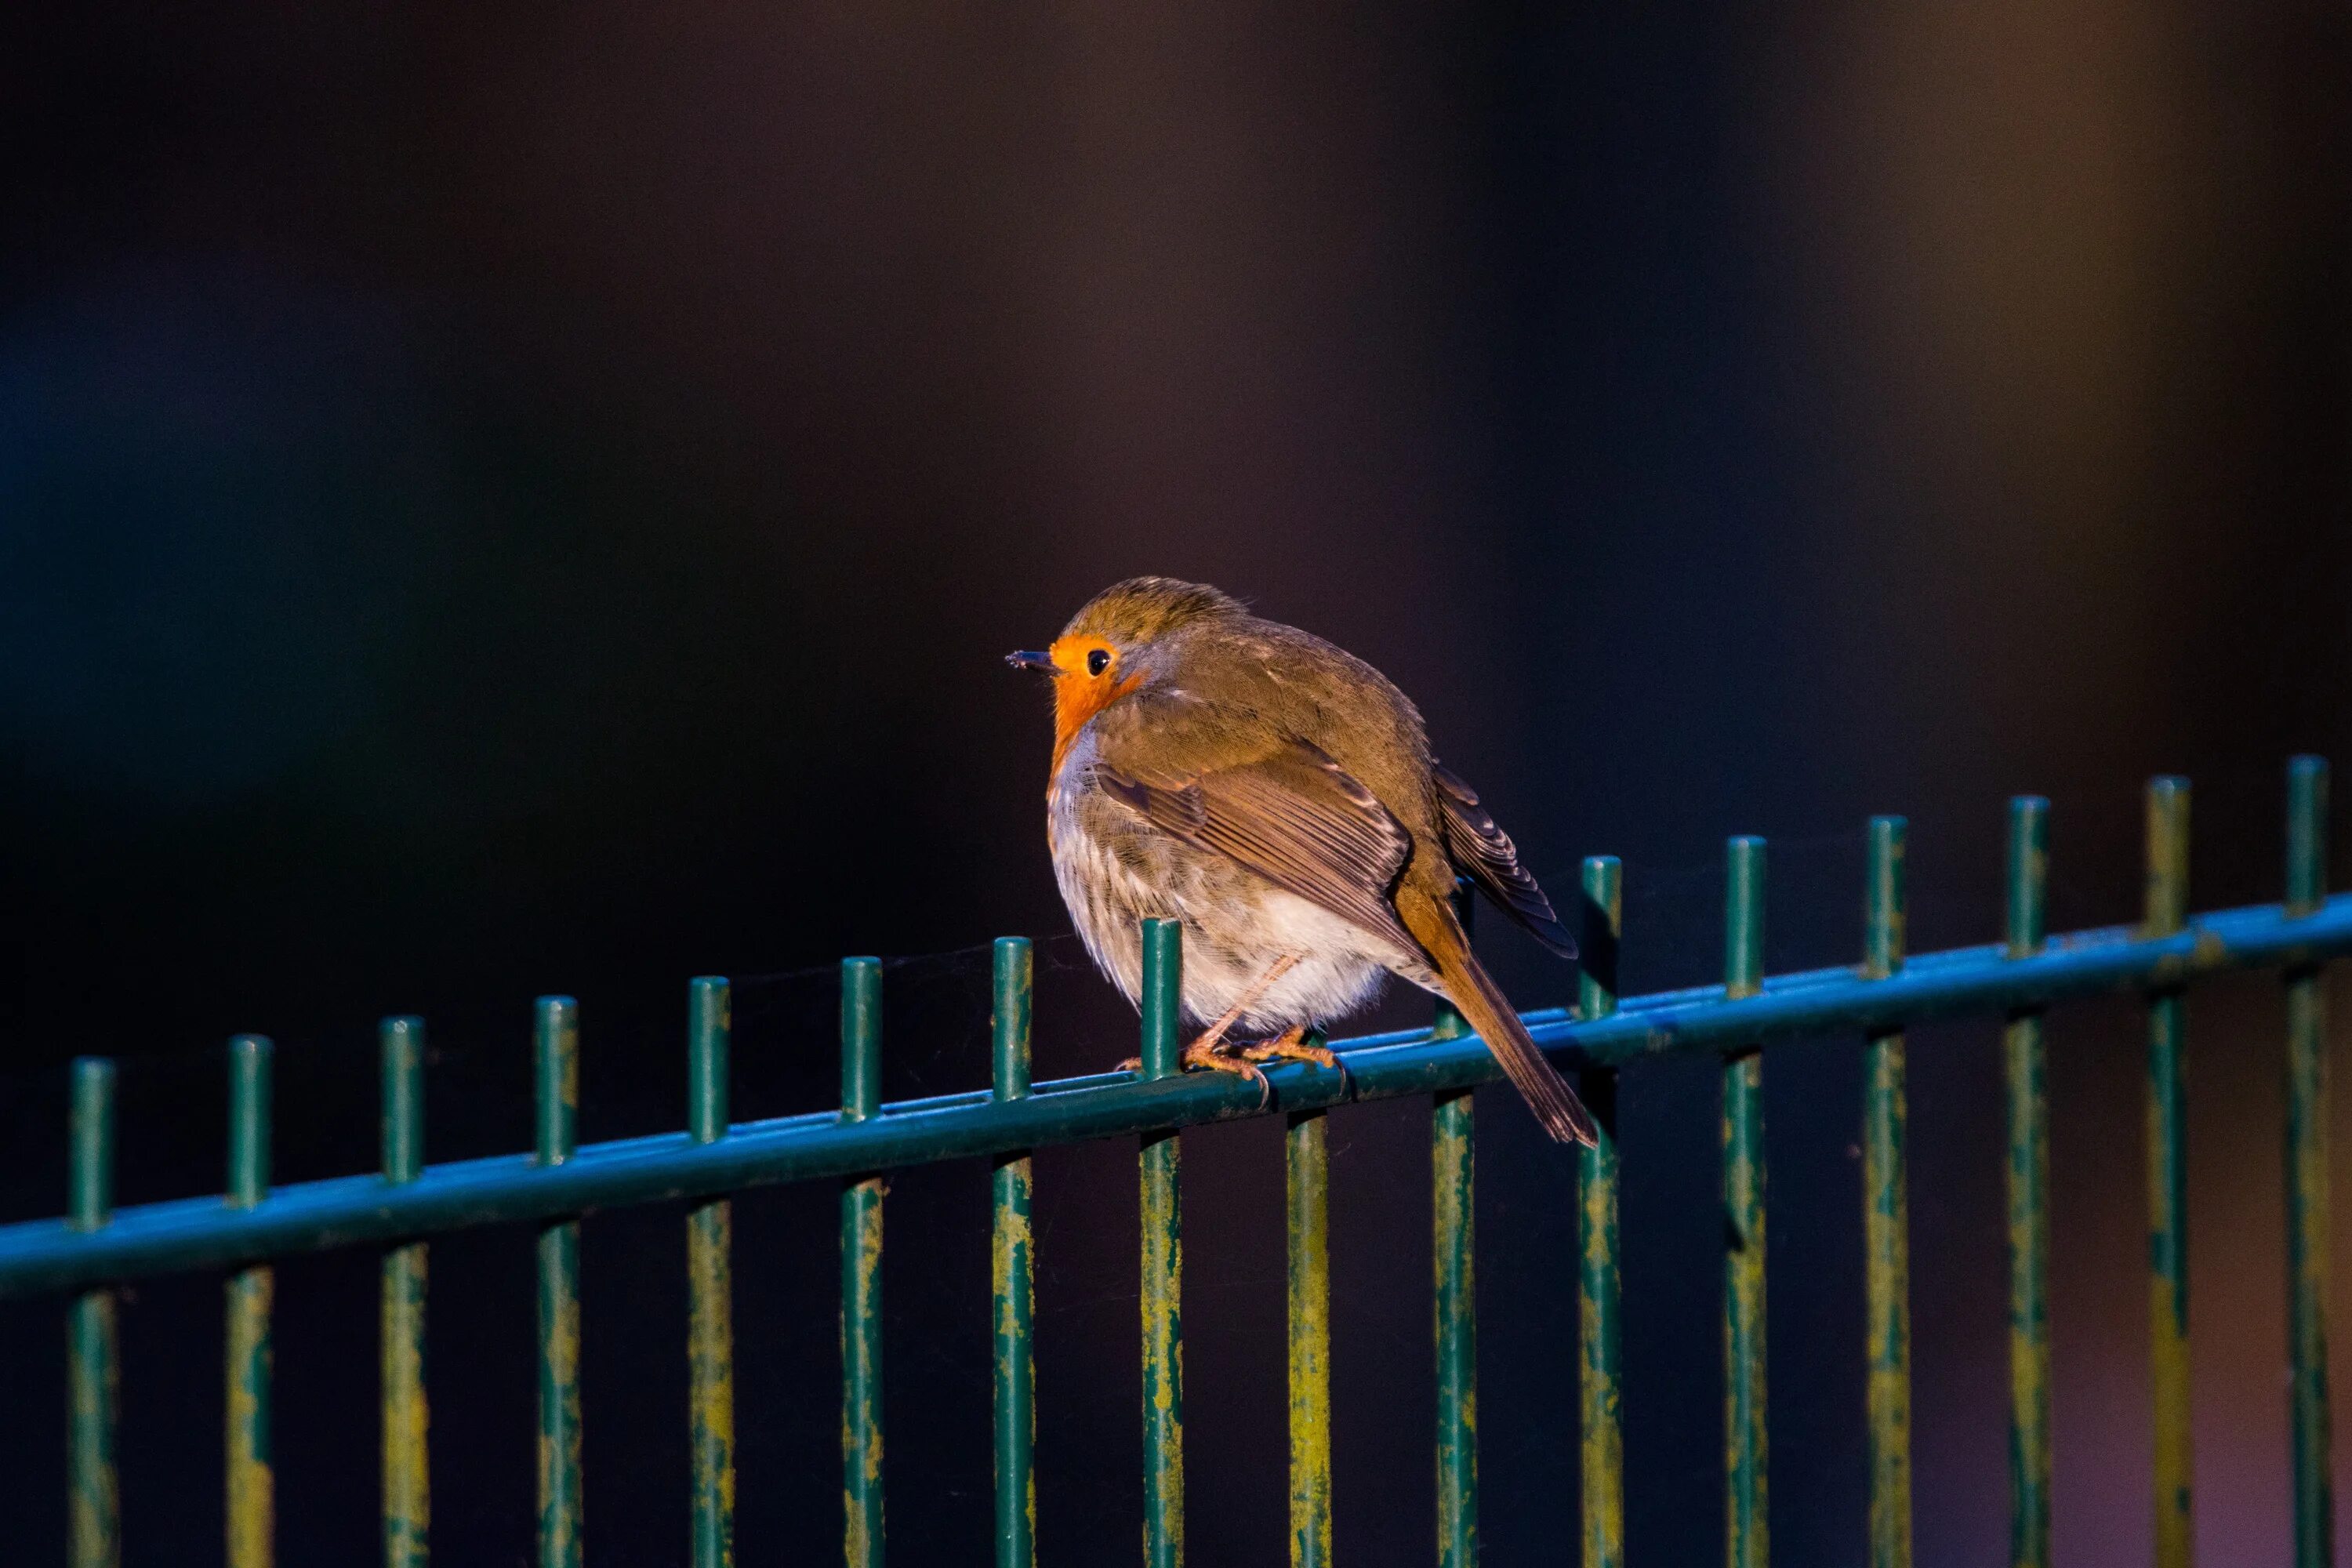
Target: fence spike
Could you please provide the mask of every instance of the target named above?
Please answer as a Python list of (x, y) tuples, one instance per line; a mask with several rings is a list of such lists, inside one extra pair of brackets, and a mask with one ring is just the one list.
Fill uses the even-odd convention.
[[(998, 1155), (992, 1164), (994, 1467), (997, 1568), (1035, 1568), (1036, 1493), (1034, 1466), (1035, 1419), (1033, 1346), (1034, 1269), (1032, 1217), (1033, 1162), (1026, 1151)], [(1031, 1088), (1031, 1036), (1034, 991), (1034, 952), (1028, 938), (999, 938), (992, 947), (992, 1100), (1004, 1104), (1028, 1097)]]
[[(2190, 1417), (2184, 994), (2179, 984), (2158, 986), (2149, 997), (2147, 1030), (2147, 1161), (2151, 1275), (2151, 1363), (2154, 1411), (2155, 1560), (2158, 1568), (2189, 1568), (2194, 1550), (2191, 1490), (2193, 1469)], [(2146, 933), (2152, 938), (2171, 935), (2184, 928), (2189, 891), (2189, 787), (2186, 779), (2163, 775), (2149, 782), (2147, 792)]]
[[(846, 1182), (841, 1198), (841, 1328), (845, 1537), (846, 1568), (881, 1568), (885, 1552), (881, 1278), (884, 1178), (872, 1175)], [(880, 1104), (881, 965), (876, 957), (845, 958), (841, 965), (842, 1121), (862, 1122), (878, 1114)]]
[[(418, 1240), (387, 1250), (380, 1265), (380, 1352), (383, 1547), (386, 1568), (425, 1568), (428, 1556), (430, 1505), (428, 1446), (429, 1415), (425, 1381), (427, 1245)], [(379, 1026), (383, 1175), (395, 1186), (415, 1181), (424, 1167), (424, 1026), (421, 1018), (399, 1016), (383, 1019)]]
[[(1182, 1437), (1181, 1142), (1177, 1131), (1144, 1134), (1139, 1152), (1145, 1568), (1181, 1568), (1184, 1556), (1184, 1482)], [(1181, 926), (1174, 920), (1148, 919), (1142, 922), (1141, 1073), (1145, 1079), (1168, 1079), (1181, 1075)]]
[(1291, 1568), (1329, 1568), (1332, 1561), (1331, 1379), (1330, 1291), (1328, 1211), (1330, 1170), (1325, 1110), (1295, 1111), (1286, 1120), (1285, 1142), (1288, 1366), (1289, 1527)]
[[(271, 1321), (275, 1271), (258, 1264), (235, 1272), (226, 1281), (226, 1552), (228, 1568), (270, 1568), (274, 1553), (274, 1477), (271, 1441)], [(262, 1202), (268, 1190), (270, 1162), (270, 1068), (273, 1046), (265, 1037), (242, 1034), (228, 1042), (229, 1135), (226, 1200), (234, 1208), (251, 1209)]]
[[(2308, 963), (2286, 970), (2286, 1175), (2291, 1428), (2293, 1459), (2294, 1568), (2328, 1568), (2334, 1560), (2326, 1311), (2329, 1279), (2329, 1108), (2326, 975), (2319, 964)], [(2293, 758), (2288, 772), (2286, 908), (2290, 915), (2307, 919), (2326, 898), (2328, 773), (2325, 759), (2307, 755)]]
[[(1584, 1073), (1580, 1090), (1600, 1131), (1599, 1142), (1580, 1152), (1580, 1456), (1585, 1568), (1624, 1568), (1621, 1342), (1622, 1283), (1619, 1222), (1619, 1160), (1616, 1121), (1617, 1071), (1601, 1067)], [(1615, 1012), (1619, 989), (1617, 966), (1622, 926), (1622, 866), (1616, 857), (1600, 856), (1584, 859), (1581, 874), (1582, 910), (1578, 1018), (1589, 1022)]]
[[(731, 1308), (731, 1202), (722, 1197), (692, 1205), (686, 1219), (688, 1296), (689, 1443), (692, 1483), (689, 1543), (691, 1568), (732, 1568), (735, 1489), (734, 1361)], [(726, 1135), (729, 1123), (729, 1063), (732, 995), (727, 979), (705, 976), (690, 982), (688, 1028), (688, 1134), (698, 1143), (713, 1143)]]
[[(1865, 1260), (1867, 1465), (1870, 1480), (1869, 1534), (1871, 1568), (1907, 1568), (1912, 1559), (1910, 1334), (1906, 1161), (1907, 1093), (1905, 1035), (1899, 1029), (1873, 1032), (1865, 1044), (1862, 1149)], [(1874, 979), (1891, 978), (1903, 966), (1906, 931), (1906, 865), (1907, 825), (1901, 816), (1877, 816), (1869, 823), (1864, 973)]]
[[(70, 1568), (119, 1568), (121, 1553), (119, 1479), (115, 1458), (119, 1405), (116, 1302), (113, 1290), (98, 1288), (77, 1295), (68, 1310), (68, 1545)], [(68, 1229), (83, 1236), (97, 1231), (110, 1222), (113, 1195), (116, 1068), (111, 1060), (84, 1057), (72, 1063)]]
[[(2035, 1007), (2011, 1011), (2003, 1030), (2009, 1291), (2010, 1389), (2011, 1557), (2011, 1568), (2051, 1568), (2051, 1357), (2046, 1309), (2050, 1232), (2048, 1203), (2048, 1105), (2042, 1010)], [(2005, 950), (2011, 961), (2031, 958), (2042, 950), (2046, 926), (2049, 802), (2039, 796), (2019, 795), (2009, 803)]]
[[(567, 1218), (541, 1228), (538, 1237), (538, 1324), (540, 1345), (538, 1480), (540, 1568), (581, 1568), (583, 1554), (584, 1501), (582, 1466), (582, 1402), (580, 1380), (579, 1221)], [(537, 1160), (541, 1166), (561, 1165), (575, 1153), (578, 1102), (578, 1004), (569, 996), (540, 997), (535, 1011)]]
[[(1477, 1385), (1475, 1267), (1475, 1106), (1472, 1089), (1441, 1091), (1433, 1099), (1432, 1117), (1433, 1234), (1434, 1266), (1433, 1335), (1436, 1370), (1436, 1422), (1435, 1443), (1439, 1568), (1475, 1568), (1478, 1560)], [(1466, 1021), (1450, 1003), (1439, 998), (1431, 1036), (1436, 1039), (1461, 1039), (1471, 1033)], [(1474, 907), (1467, 886), (1458, 884), (1454, 900), (1466, 933), (1471, 928)]]

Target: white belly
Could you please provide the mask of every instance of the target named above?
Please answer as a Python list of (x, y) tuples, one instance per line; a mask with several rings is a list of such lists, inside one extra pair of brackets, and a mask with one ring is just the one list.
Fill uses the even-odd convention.
[[(1414, 955), (1210, 852), (1192, 848), (1126, 815), (1108, 818), (1119, 826), (1118, 844), (1089, 827), (1087, 818), (1127, 809), (1058, 785), (1049, 795), (1049, 833), (1057, 882), (1078, 932), (1100, 970), (1134, 1003), (1140, 991), (1140, 921), (1150, 914), (1183, 922), (1181, 1006), (1191, 1019), (1206, 1023), (1231, 1009), (1282, 958), (1296, 962), (1243, 1012), (1236, 1033), (1245, 1039), (1337, 1019), (1370, 1002), (1391, 970), (1421, 983), (1425, 968)], [(1066, 760), (1062, 779), (1082, 778), (1092, 747), (1083, 739)]]

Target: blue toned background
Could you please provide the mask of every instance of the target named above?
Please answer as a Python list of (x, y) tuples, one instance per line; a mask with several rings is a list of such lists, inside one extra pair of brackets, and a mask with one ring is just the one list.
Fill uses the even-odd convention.
[[(2128, 919), (2137, 909), (2137, 786), (2150, 771), (2198, 780), (2196, 903), (2274, 897), (2282, 762), (2291, 750), (2352, 755), (2352, 39), (2341, 7), (2062, 1), (1899, 16), (1837, 4), (1342, 12), (1219, 6), (1012, 14), (690, 2), (664, 8), (99, 5), (0, 23), (0, 1046), (14, 1215), (63, 1205), (62, 1061), (77, 1051), (133, 1058), (125, 1073), (124, 1196), (217, 1186), (221, 1040), (270, 1032), (282, 1048), (281, 1175), (372, 1162), (372, 1026), (415, 1010), (442, 1049), (433, 1156), (524, 1146), (528, 1002), (553, 989), (583, 999), (592, 1135), (679, 1124), (683, 980), (697, 972), (782, 977), (746, 984), (740, 1055), (747, 1110), (823, 1103), (832, 1070), (823, 965), (839, 952), (963, 950), (999, 931), (1066, 929), (1046, 870), (1040, 696), (998, 664), (1115, 576), (1155, 570), (1209, 580), (1336, 639), (1394, 676), (1557, 892), (1598, 851), (1626, 858), (1630, 986), (1707, 976), (1721, 837), (1772, 838), (1774, 967), (1845, 961), (1859, 946), (1860, 824), (1872, 810), (1913, 816), (1915, 945), (1986, 940), (1996, 927), (2001, 800), (2034, 788), (2055, 799), (2053, 921)], [(2258, 984), (2200, 993), (2191, 1019), (2201, 1544), (2214, 1562), (2278, 1561), (2286, 1525), (2275, 1001)], [(2147, 1541), (2137, 1040), (2127, 1007), (2072, 1015), (2054, 1033), (2060, 1555), (2136, 1563)], [(1850, 1041), (1775, 1050), (1770, 1083), (1775, 1534), (1785, 1562), (1862, 1559), (1858, 1078)], [(2004, 1540), (1997, 1069), (1986, 1030), (1937, 1031), (1914, 1051), (1918, 1532), (1923, 1564), (1977, 1563)], [(1706, 1561), (1717, 1550), (1713, 1097), (1705, 1068), (1659, 1067), (1626, 1088), (1629, 1539), (1644, 1562)], [(1423, 1127), (1410, 1108), (1363, 1110), (1335, 1135), (1339, 1540), (1355, 1563), (1425, 1561), (1432, 1532)], [(1559, 1560), (1573, 1536), (1574, 1409), (1567, 1171), (1506, 1098), (1482, 1109), (1486, 1542), (1496, 1563)], [(1193, 1542), (1200, 1561), (1281, 1561), (1278, 1154), (1269, 1128), (1190, 1140)], [(1053, 1563), (1107, 1561), (1133, 1550), (1136, 1455), (1129, 1163), (1123, 1149), (1041, 1161), (1043, 1550)], [(904, 1564), (974, 1561), (986, 1525), (977, 1173), (909, 1177), (892, 1213), (892, 1545)], [(587, 1421), (590, 1561), (682, 1560), (686, 1541), (677, 1229), (668, 1214), (590, 1226)], [(836, 1527), (826, 1194), (744, 1201), (744, 1560), (824, 1552)], [(527, 1243), (483, 1237), (436, 1256), (436, 1558), (507, 1564), (528, 1553), (530, 1443)], [(358, 1561), (373, 1550), (372, 1273), (363, 1258), (284, 1270), (278, 1363), (282, 1561)], [(127, 1559), (174, 1563), (219, 1535), (217, 1295), (209, 1280), (142, 1289), (126, 1310)], [(54, 1308), (6, 1309), (0, 1510), (29, 1561), (63, 1535)], [(975, 1081), (981, 959), (934, 959), (892, 971), (894, 1087)], [(1055, 1070), (1128, 1055), (1128, 1024), (1080, 968), (1048, 974), (1039, 1026)], [(1531, 1007), (1572, 977), (1493, 931), (1495, 964)]]

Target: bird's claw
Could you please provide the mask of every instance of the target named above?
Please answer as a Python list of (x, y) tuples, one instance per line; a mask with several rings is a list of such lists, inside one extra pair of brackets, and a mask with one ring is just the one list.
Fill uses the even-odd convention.
[[(1260, 1090), (1259, 1110), (1264, 1110), (1272, 1101), (1271, 1083), (1257, 1066), (1233, 1054), (1221, 1043), (1210, 1043), (1204, 1038), (1186, 1047), (1180, 1056), (1180, 1070), (1209, 1070), (1244, 1077), (1255, 1081)], [(1118, 1064), (1118, 1071), (1139, 1073), (1141, 1067), (1140, 1058), (1127, 1059)]]
[(1255, 1063), (1228, 1053), (1222, 1041), (1212, 1042), (1204, 1038), (1185, 1047), (1180, 1059), (1184, 1069), (1205, 1069), (1244, 1077), (1255, 1081), (1260, 1089), (1259, 1110), (1264, 1110), (1271, 1101), (1272, 1088), (1265, 1074)]

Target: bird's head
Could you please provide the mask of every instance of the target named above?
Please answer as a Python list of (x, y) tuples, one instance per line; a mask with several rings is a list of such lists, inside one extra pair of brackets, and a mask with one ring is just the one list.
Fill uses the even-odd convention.
[(1238, 617), (1247, 614), (1242, 604), (1213, 587), (1149, 575), (1127, 580), (1103, 590), (1078, 611), (1049, 647), (1041, 651), (1017, 651), (1006, 657), (1010, 666), (1041, 671), (1053, 677), (1055, 700), (1055, 768), (1076, 732), (1103, 708), (1140, 689), (1162, 670), (1164, 646), (1175, 633), (1212, 618)]

